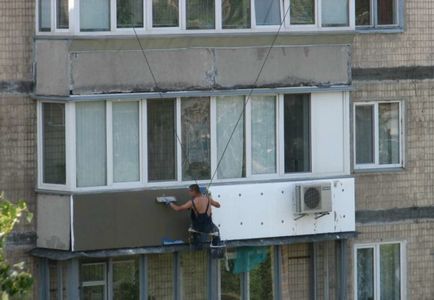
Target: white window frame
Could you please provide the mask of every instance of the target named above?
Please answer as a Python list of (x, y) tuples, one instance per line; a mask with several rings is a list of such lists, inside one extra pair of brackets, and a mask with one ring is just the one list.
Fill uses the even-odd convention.
[[(39, 0), (36, 0), (35, 13), (36, 35), (51, 35), (68, 36), (72, 35), (93, 37), (114, 35), (119, 36), (134, 36), (136, 32), (139, 35), (159, 35), (172, 34), (193, 35), (198, 34), (233, 33), (276, 32), (280, 27), (280, 25), (256, 25), (255, 0), (250, 0), (251, 22), (250, 28), (242, 29), (222, 29), (222, 0), (215, 0), (215, 29), (197, 30), (186, 30), (186, 0), (179, 0), (179, 26), (163, 28), (157, 27), (153, 27), (152, 12), (152, 0), (144, 0), (143, 9), (143, 27), (129, 28), (117, 28), (117, 13), (116, 0), (109, 0), (110, 6), (110, 30), (106, 31), (80, 31), (80, 1), (86, 0), (69, 0), (69, 29), (57, 29), (56, 4), (57, 0), (51, 0), (51, 32), (39, 31)], [(280, 0), (282, 20), (288, 10), (281, 32), (312, 32), (343, 31), (351, 31), (355, 30), (355, 0), (349, 0), (349, 25), (341, 27), (323, 27), (321, 20), (321, 2), (326, 0), (315, 0), (315, 24), (299, 25), (290, 25), (289, 0)], [(398, 19), (401, 19), (399, 14)]]
[(388, 241), (390, 242), (370, 243), (355, 244), (353, 248), (354, 280), (353, 278), (354, 294), (354, 299), (357, 300), (358, 289), (357, 282), (357, 250), (362, 249), (373, 249), (374, 277), (374, 300), (380, 300), (381, 283), (380, 280), (380, 246), (390, 244), (400, 244), (400, 280), (401, 278), (400, 286), (400, 290), (401, 300), (407, 299), (407, 287), (406, 289), (407, 276), (406, 245), (407, 245), (406, 241)]
[[(390, 101), (375, 101), (359, 102), (355, 102), (353, 106), (353, 146), (354, 168), (356, 170), (383, 169), (404, 168), (404, 138), (405, 126), (403, 109), (404, 101), (396, 100), (392, 100)], [(400, 134), (399, 153), (399, 159), (400, 163), (396, 164), (379, 164), (379, 126), (378, 122), (379, 118), (379, 109), (378, 111), (379, 104), (383, 104), (385, 103), (387, 104), (392, 103), (399, 103), (399, 130)], [(361, 164), (357, 164), (356, 157), (357, 153), (356, 144), (356, 108), (360, 106), (373, 106), (374, 110), (374, 163)]]
[[(194, 183), (194, 180), (182, 181), (182, 150), (176, 136), (176, 160), (177, 176), (175, 180), (169, 180), (154, 182), (149, 182), (148, 177), (147, 116), (147, 99), (133, 100), (97, 100), (106, 102), (106, 130), (107, 136), (106, 143), (107, 163), (106, 185), (93, 187), (76, 187), (76, 122), (75, 102), (48, 101), (42, 100), (37, 102), (37, 120), (38, 182), (38, 189), (45, 190), (79, 192), (89, 192), (151, 188), (156, 187), (179, 187)], [(113, 182), (113, 162), (112, 109), (112, 103), (117, 101), (128, 102), (139, 102), (139, 156), (140, 180), (135, 182), (127, 182), (117, 183)], [(310, 179), (315, 174), (315, 162), (312, 156), (314, 148), (319, 146), (314, 144), (315, 138), (314, 131), (312, 127), (312, 116), (310, 120), (310, 161), (311, 167), (308, 172), (285, 173), (284, 124), (284, 94), (264, 94), (263, 96), (275, 96), (275, 113), (276, 119), (275, 123), (276, 147), (275, 151), (276, 169), (274, 173), (266, 174), (252, 174), (251, 129), (251, 102), (247, 100), (247, 95), (243, 95), (246, 106), (246, 113), (244, 125), (245, 134), (246, 164), (246, 176), (241, 178), (221, 179), (215, 176), (212, 182), (217, 183), (248, 182), (260, 180), (275, 180), (279, 179), (296, 180)], [(65, 103), (66, 169), (66, 185), (46, 184), (42, 182), (43, 178), (42, 173), (43, 168), (42, 113), (42, 104), (48, 102)], [(217, 150), (217, 120), (216, 115), (217, 97), (210, 96), (210, 156), (211, 174), (209, 179), (198, 180), (197, 183), (207, 185), (215, 172), (218, 163)], [(171, 97), (175, 100), (176, 112), (175, 130), (182, 144), (181, 123), (181, 97)], [(315, 93), (309, 93), (311, 102), (310, 109), (312, 115), (313, 103), (312, 99)], [(342, 92), (342, 96), (347, 98), (348, 92)], [(150, 101), (158, 101), (156, 98)]]
[[(390, 29), (401, 28), (403, 21), (403, 4), (404, 6), (403, 0), (395, 0), (396, 14), (395, 24), (378, 24), (378, 5), (377, 7), (378, 0), (370, 0), (370, 25), (356, 25), (356, 29), (361, 30), (375, 30)], [(357, 1), (359, 0), (354, 0)]]

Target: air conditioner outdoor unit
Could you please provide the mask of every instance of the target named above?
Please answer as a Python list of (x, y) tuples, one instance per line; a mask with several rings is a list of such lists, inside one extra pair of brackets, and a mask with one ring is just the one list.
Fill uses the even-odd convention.
[(301, 215), (310, 214), (324, 214), (328, 213), (332, 211), (332, 202), (331, 183), (323, 183), (319, 184), (301, 184), (296, 186), (295, 191), (296, 192), (295, 199), (296, 203), (295, 204), (296, 213)]

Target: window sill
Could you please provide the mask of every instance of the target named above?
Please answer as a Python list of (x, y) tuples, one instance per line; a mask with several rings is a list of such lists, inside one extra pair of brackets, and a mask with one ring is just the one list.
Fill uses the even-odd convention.
[(360, 175), (369, 174), (376, 174), (380, 173), (384, 174), (391, 173), (398, 173), (406, 171), (405, 167), (401, 166), (399, 167), (377, 167), (361, 169), (356, 169), (356, 167), (353, 171), (353, 174), (362, 174)]
[(356, 33), (359, 34), (399, 34), (404, 32), (404, 30), (403, 28), (398, 26), (399, 27), (379, 27), (375, 28), (371, 27), (364, 28), (356, 27)]

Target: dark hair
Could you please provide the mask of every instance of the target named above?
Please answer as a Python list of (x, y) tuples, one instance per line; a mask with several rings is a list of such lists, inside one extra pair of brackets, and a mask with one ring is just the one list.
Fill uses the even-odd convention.
[(200, 189), (198, 184), (193, 184), (189, 186), (189, 188), (190, 190), (195, 192), (200, 193)]

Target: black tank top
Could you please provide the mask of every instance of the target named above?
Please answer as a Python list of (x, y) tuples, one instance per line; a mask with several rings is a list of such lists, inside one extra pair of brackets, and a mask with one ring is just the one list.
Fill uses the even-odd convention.
[(208, 203), (206, 209), (204, 213), (199, 213), (194, 203), (193, 198), (192, 201), (192, 207), (191, 216), (193, 229), (200, 232), (208, 233), (212, 232), (213, 226), (211, 215), (208, 215), (208, 211), (210, 203), (209, 199), (208, 198)]

